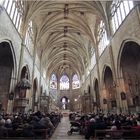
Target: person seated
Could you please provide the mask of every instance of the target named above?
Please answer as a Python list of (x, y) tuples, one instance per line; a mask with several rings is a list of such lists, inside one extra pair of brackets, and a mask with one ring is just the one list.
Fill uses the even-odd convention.
[[(28, 124), (30, 123), (25, 123), (23, 130), (23, 137), (34, 137), (35, 135), (33, 131), (33, 129), (32, 125)], [(30, 132), (30, 133), (29, 134), (29, 132)]]
[(8, 132), (6, 127), (5, 126), (5, 121), (6, 120), (2, 119), (0, 121), (0, 138), (7, 137), (8, 136)]
[[(121, 129), (121, 125), (120, 122), (118, 120), (113, 121), (113, 124), (111, 128), (112, 132), (109, 133), (109, 134), (111, 137), (121, 137), (122, 136), (122, 132), (120, 132), (116, 130), (120, 130)], [(113, 131), (115, 131), (113, 132)]]
[(133, 129), (134, 131), (134, 135), (136, 136), (140, 136), (140, 125), (137, 124), (137, 121), (133, 121), (132, 131)]
[(5, 127), (8, 128), (12, 128), (12, 123), (11, 119), (7, 119), (5, 123)]
[(98, 128), (98, 130), (102, 129), (106, 129), (107, 127), (105, 123), (106, 122), (101, 121), (100, 119), (96, 117), (96, 120), (95, 118), (91, 118), (89, 122), (89, 126), (87, 128), (87, 132), (85, 134), (85, 138), (88, 139), (92, 136), (96, 135), (94, 134), (96, 129), (97, 130)]
[(33, 129), (44, 129), (44, 128), (40, 123), (39, 121), (41, 120), (36, 116), (33, 116), (33, 117), (30, 123), (32, 125)]

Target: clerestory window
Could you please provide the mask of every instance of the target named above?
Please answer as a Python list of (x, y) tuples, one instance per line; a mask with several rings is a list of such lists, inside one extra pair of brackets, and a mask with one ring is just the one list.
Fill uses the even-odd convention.
[(4, 7), (11, 19), (17, 30), (20, 32), (21, 22), (22, 22), (23, 8), (23, 1), (21, 0), (5, 0), (3, 4)]
[(115, 0), (112, 2), (111, 9), (111, 16), (112, 30), (113, 34), (114, 34), (121, 24), (132, 9), (134, 6), (133, 0)]

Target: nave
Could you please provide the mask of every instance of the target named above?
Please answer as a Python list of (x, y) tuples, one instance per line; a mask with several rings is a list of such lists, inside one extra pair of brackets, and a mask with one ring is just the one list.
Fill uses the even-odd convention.
[(84, 140), (84, 136), (77, 134), (79, 133), (74, 133), (70, 136), (67, 135), (67, 131), (70, 130), (70, 122), (68, 117), (63, 117), (61, 120), (61, 121), (55, 131), (53, 135), (50, 140)]

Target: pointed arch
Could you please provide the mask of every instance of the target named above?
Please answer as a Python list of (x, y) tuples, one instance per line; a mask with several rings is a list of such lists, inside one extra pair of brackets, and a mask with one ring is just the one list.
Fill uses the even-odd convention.
[(7, 96), (12, 89), (14, 88), (16, 80), (16, 65), (15, 67), (16, 60), (14, 58), (16, 57), (14, 57), (15, 55), (13, 47), (10, 41), (6, 40), (3, 40), (3, 42), (0, 41), (0, 89), (1, 93), (0, 98), (0, 111), (3, 107), (6, 111), (8, 107), (8, 100)]
[(69, 82), (69, 77), (65, 74), (63, 74), (60, 79), (60, 90), (69, 90), (69, 87), (70, 83), (69, 85), (70, 80)]
[(21, 72), (20, 79), (27, 78), (29, 81), (30, 79), (30, 73), (28, 65), (24, 65), (26, 66), (23, 66)]
[(80, 82), (79, 78), (77, 74), (74, 74), (72, 78), (72, 89), (76, 89), (80, 88)]
[(50, 88), (53, 89), (57, 89), (57, 78), (55, 74), (52, 74), (50, 78)]

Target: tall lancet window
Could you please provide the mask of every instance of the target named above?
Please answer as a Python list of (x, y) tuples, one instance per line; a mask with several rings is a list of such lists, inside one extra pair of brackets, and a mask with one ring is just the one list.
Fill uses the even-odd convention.
[(98, 28), (98, 38), (97, 36), (98, 43), (99, 57), (101, 55), (109, 43), (109, 42), (107, 38), (107, 33), (105, 27), (105, 23), (101, 20), (99, 25)]
[(62, 77), (60, 79), (60, 90), (68, 90), (69, 88), (69, 79), (67, 75), (62, 75)]
[(52, 74), (50, 80), (50, 88), (53, 89), (57, 89), (57, 78), (55, 74)]
[(72, 83), (72, 89), (75, 89), (80, 88), (80, 82), (78, 77), (76, 73), (74, 76), (73, 74)]

